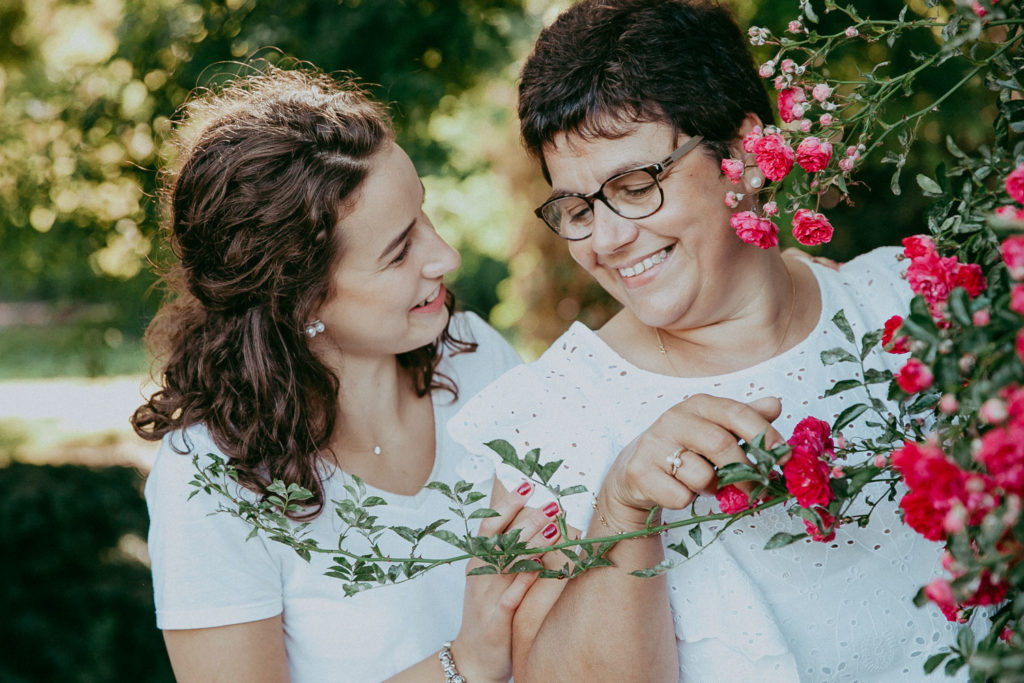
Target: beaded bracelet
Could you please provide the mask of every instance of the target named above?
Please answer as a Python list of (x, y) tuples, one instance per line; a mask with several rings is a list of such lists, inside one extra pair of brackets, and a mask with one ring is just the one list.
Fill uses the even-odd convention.
[(451, 650), (452, 641), (446, 641), (438, 654), (438, 658), (445, 673), (445, 683), (466, 683), (466, 679), (458, 673)]

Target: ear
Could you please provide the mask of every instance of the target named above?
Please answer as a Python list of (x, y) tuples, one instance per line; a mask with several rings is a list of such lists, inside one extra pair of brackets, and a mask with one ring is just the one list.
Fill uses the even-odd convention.
[(751, 132), (756, 127), (764, 128), (765, 127), (758, 115), (754, 113), (748, 113), (741, 122), (734, 140), (730, 143), (729, 148), (733, 158), (741, 159), (747, 164), (754, 164), (753, 154), (744, 151), (742, 145), (743, 138)]

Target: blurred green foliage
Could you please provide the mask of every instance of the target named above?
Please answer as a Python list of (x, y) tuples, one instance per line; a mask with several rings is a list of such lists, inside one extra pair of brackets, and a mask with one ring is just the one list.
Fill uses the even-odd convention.
[(142, 477), (134, 468), (30, 465), (16, 462), (0, 469), (0, 555), (5, 559), (0, 570), (0, 600), (6, 611), (0, 623), (0, 680), (10, 683), (57, 681), (84, 683), (123, 681), (151, 682), (174, 681), (160, 634), (154, 627), (152, 587), (148, 567), (141, 561), (148, 520), (141, 492)]
[[(352, 70), (393, 106), (400, 141), (409, 151), (428, 186), (427, 207), (442, 234), (464, 253), (464, 267), (452, 283), (458, 297), (512, 335), (529, 358), (541, 350), (575, 318), (598, 326), (616, 306), (569, 258), (565, 247), (529, 211), (547, 192), (537, 170), (520, 150), (514, 109), (517, 69), (538, 31), (568, 0), (0, 0), (0, 287), (0, 301), (34, 300), (109, 304), (113, 313), (102, 329), (116, 329), (133, 345), (159, 302), (151, 266), (169, 257), (160, 247), (155, 172), (168, 151), (166, 136), (175, 110), (194, 88), (212, 84), (239, 70), (253, 54), (273, 62), (304, 59), (327, 71)], [(917, 173), (933, 174), (947, 133), (967, 152), (990, 140), (995, 107), (983, 83), (976, 81), (925, 121), (902, 174), (904, 192), (896, 198), (888, 190), (893, 170), (873, 154), (859, 170), (850, 206), (824, 206), (837, 228), (833, 244), (815, 250), (840, 260), (922, 230), (926, 200), (912, 181)], [(831, 59), (827, 67), (837, 79), (889, 60), (891, 70), (905, 69), (915, 52), (932, 51), (940, 37), (922, 32), (894, 47), (864, 42)], [(950, 59), (941, 68), (922, 75), (915, 88), (884, 114), (893, 119), (921, 108), (967, 67), (963, 59)], [(766, 26), (781, 34), (799, 9), (799, 1), (732, 0), (740, 23)], [(109, 350), (91, 333), (91, 363), (50, 363), (53, 372), (123, 372), (122, 365), (103, 361)], [(904, 4), (890, 0), (853, 0), (863, 16), (893, 17)], [(29, 344), (0, 361), (21, 373), (19, 358), (36, 350)], [(823, 0), (811, 0), (826, 30), (839, 17), (825, 12)], [(911, 12), (925, 12), (924, 0), (910, 0)]]

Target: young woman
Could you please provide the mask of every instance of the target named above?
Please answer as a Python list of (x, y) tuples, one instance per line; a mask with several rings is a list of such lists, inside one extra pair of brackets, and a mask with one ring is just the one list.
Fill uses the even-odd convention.
[[(742, 34), (724, 5), (704, 0), (583, 0), (565, 11), (540, 37), (521, 74), (519, 109), (523, 138), (553, 188), (537, 213), (567, 245), (572, 258), (623, 306), (597, 332), (575, 323), (537, 362), (516, 368), (472, 400), (449, 427), (467, 447), (498, 437), (564, 463), (553, 481), (561, 486), (584, 483), (592, 494), (565, 498), (566, 520), (592, 537), (643, 529), (651, 507), (660, 505), (665, 522), (713, 510), (717, 467), (745, 458), (737, 442), (765, 433), (770, 446), (808, 415), (831, 423), (851, 400), (844, 393), (825, 397), (825, 391), (848, 372), (843, 365), (823, 366), (820, 351), (845, 343), (829, 320), (841, 308), (858, 338), (907, 306), (911, 296), (895, 249), (879, 249), (834, 270), (741, 242), (730, 222), (733, 211), (757, 210), (755, 199), (766, 180), (742, 141), (753, 129), (774, 122), (771, 106)], [(667, 556), (663, 545), (689, 541), (682, 530), (618, 543), (609, 555), (617, 566), (587, 572), (537, 603), (533, 591), (519, 613), (533, 629), (542, 620), (534, 645), (517, 649), (516, 680), (773, 681), (921, 681), (925, 659), (953, 638), (953, 628), (936, 609), (917, 609), (910, 599), (939, 569), (939, 549), (900, 522), (895, 501), (880, 498), (885, 489), (869, 492), (878, 503), (866, 528), (841, 528), (835, 543), (801, 542), (768, 552), (763, 546), (777, 531), (803, 530), (776, 507), (732, 527), (719, 539), (658, 578), (636, 579), (628, 571), (656, 565)], [(738, 189), (720, 171), (723, 157), (742, 159), (747, 167)], [(872, 367), (897, 369), (904, 359), (875, 350), (867, 360)], [(843, 428), (847, 438), (872, 435), (866, 416)], [(745, 193), (747, 201), (732, 210), (722, 201), (730, 189)]]
[[(313, 681), (445, 680), (506, 681), (510, 674), (511, 616), (536, 575), (468, 577), (464, 563), (429, 572), (410, 582), (345, 598), (340, 581), (324, 575), (331, 558), (316, 554), (308, 564), (287, 546), (249, 535), (247, 524), (216, 509), (224, 502), (204, 493), (193, 496), (194, 455), (203, 467), (212, 453), (225, 459), (238, 471), (238, 495), (258, 499), (275, 478), (299, 484), (315, 494), (301, 518), (323, 548), (335, 545), (343, 525), (331, 508), (356, 476), (388, 503), (374, 508), (382, 524), (415, 528), (451, 516), (446, 497), (422, 486), (430, 480), (453, 482), (473, 476), (461, 466), (465, 454), (442, 427), (467, 398), (519, 360), (498, 334), (473, 314), (452, 314), (454, 300), (442, 281), (459, 263), (459, 256), (436, 232), (422, 208), (424, 189), (409, 158), (394, 140), (388, 116), (355, 85), (308, 70), (267, 68), (188, 102), (177, 129), (178, 165), (167, 176), (165, 197), (169, 242), (178, 260), (167, 276), (173, 295), (154, 321), (148, 335), (161, 363), (160, 388), (131, 418), (137, 434), (163, 443), (146, 487), (157, 615), (179, 681)], [(490, 506), (501, 514), (480, 523), (480, 534), (495, 534), (515, 524), (537, 546), (555, 541), (554, 511), (524, 510), (529, 485), (508, 493), (496, 485)], [(419, 548), (428, 557), (441, 541), (429, 537)]]

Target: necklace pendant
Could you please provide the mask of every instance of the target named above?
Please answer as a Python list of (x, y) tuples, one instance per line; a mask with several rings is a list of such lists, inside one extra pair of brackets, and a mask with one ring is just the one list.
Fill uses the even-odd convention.
[(373, 453), (376, 455), (380, 455), (382, 451), (380, 446), (378, 445), (373, 448)]

